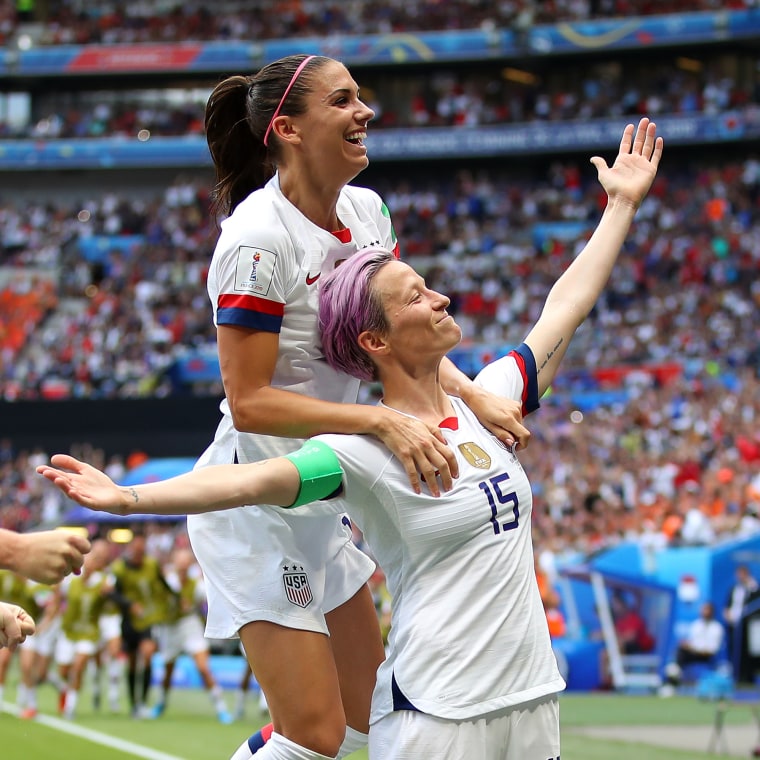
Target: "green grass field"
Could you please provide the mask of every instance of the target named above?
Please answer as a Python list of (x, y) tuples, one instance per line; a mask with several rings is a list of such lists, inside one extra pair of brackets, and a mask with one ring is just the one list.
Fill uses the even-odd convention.
[[(160, 720), (134, 720), (127, 716), (93, 712), (88, 694), (82, 695), (76, 721), (68, 722), (56, 718), (53, 690), (44, 686), (40, 691), (41, 720), (24, 721), (9, 713), (0, 714), (0, 758), (11, 760), (48, 760), (52, 757), (81, 760), (128, 760), (141, 757), (150, 760), (226, 760), (245, 737), (266, 720), (258, 716), (255, 697), (249, 698), (248, 719), (225, 727), (216, 721), (206, 695), (199, 691), (175, 690), (166, 713)], [(692, 738), (712, 725), (716, 706), (686, 697), (667, 699), (606, 694), (581, 695), (567, 694), (561, 698), (563, 760), (682, 760), (698, 758), (720, 760), (748, 754), (732, 747), (733, 732), (743, 731), (745, 737), (756, 730), (747, 704), (731, 707), (726, 716), (726, 738), (733, 755), (706, 753), (707, 739), (696, 748), (670, 748), (652, 743), (656, 727), (675, 727), (669, 733)], [(606, 728), (612, 735), (601, 738), (583, 734), (592, 727)], [(15, 687), (9, 682), (5, 694), (6, 701), (14, 697)], [(367, 760), (366, 751), (352, 755), (352, 760)], [(87, 736), (75, 735), (68, 731), (84, 732)]]

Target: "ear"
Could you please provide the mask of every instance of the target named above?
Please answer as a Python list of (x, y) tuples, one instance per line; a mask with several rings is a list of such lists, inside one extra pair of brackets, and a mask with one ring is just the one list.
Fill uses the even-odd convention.
[(357, 337), (357, 342), (360, 348), (374, 361), (379, 357), (385, 355), (391, 350), (386, 337), (374, 331), (364, 331)]
[(301, 137), (300, 131), (295, 125), (290, 117), (286, 115), (281, 115), (276, 118), (272, 125), (272, 132), (276, 134), (277, 138), (282, 142), (288, 142), (292, 144), (300, 141)]

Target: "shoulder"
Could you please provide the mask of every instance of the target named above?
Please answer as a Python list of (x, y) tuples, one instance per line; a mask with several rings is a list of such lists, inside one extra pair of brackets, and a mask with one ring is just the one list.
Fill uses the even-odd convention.
[(369, 188), (351, 185), (346, 185), (341, 192), (341, 199), (349, 201), (356, 207), (364, 208), (368, 211), (376, 213), (381, 212), (385, 205), (381, 197), (373, 190)]
[(245, 245), (277, 251), (291, 243), (291, 237), (283, 216), (283, 210), (276, 202), (276, 197), (266, 187), (251, 194), (236, 207), (234, 211), (221, 225), (221, 232), (217, 246), (217, 251), (222, 250), (237, 249), (240, 245)]

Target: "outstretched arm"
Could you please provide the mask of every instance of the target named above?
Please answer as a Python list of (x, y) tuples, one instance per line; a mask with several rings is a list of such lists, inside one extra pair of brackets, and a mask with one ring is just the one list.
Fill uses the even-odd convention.
[(598, 171), (598, 179), (608, 195), (608, 204), (596, 229), (584, 248), (551, 289), (539, 320), (525, 339), (535, 356), (538, 373), (539, 398), (552, 382), (574, 333), (590, 312), (606, 284), (636, 212), (654, 180), (663, 150), (663, 139), (656, 136), (656, 125), (643, 117), (636, 128), (630, 123), (624, 130), (619, 151), (613, 166), (609, 167), (603, 158), (596, 156), (590, 160)]
[(298, 468), (287, 458), (278, 458), (250, 464), (219, 465), (203, 468), (163, 481), (133, 486), (118, 486), (103, 472), (68, 455), (58, 454), (50, 459), (53, 466), (41, 465), (36, 471), (52, 482), (70, 498), (82, 505), (95, 510), (120, 515), (145, 514), (193, 514), (226, 509), (247, 504), (270, 504), (290, 507), (296, 501), (301, 484)]

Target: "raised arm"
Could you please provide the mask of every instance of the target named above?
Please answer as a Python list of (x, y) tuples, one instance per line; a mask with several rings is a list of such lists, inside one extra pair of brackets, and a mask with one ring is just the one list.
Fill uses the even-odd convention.
[(609, 167), (603, 158), (596, 156), (590, 159), (598, 173), (598, 178), (608, 197), (608, 202), (599, 224), (587, 244), (551, 289), (539, 319), (525, 340), (535, 356), (538, 373), (539, 398), (552, 382), (573, 335), (592, 309), (607, 282), (636, 212), (654, 180), (663, 150), (663, 139), (656, 136), (656, 125), (643, 117), (636, 128), (630, 123), (624, 130), (619, 151), (613, 166)]

